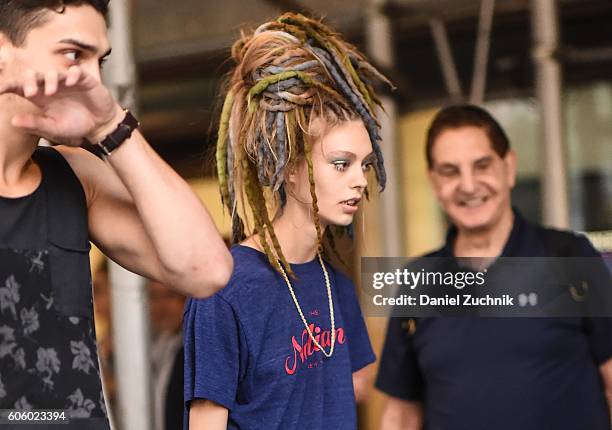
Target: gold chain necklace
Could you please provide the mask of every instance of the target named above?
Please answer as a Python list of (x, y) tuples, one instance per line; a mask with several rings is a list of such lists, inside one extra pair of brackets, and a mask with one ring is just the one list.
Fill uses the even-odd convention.
[(315, 338), (309, 326), (297, 299), (291, 283), (281, 263), (278, 262), (280, 268), (284, 279), (288, 287), (294, 303), (299, 314), (311, 340), (327, 358), (331, 358), (334, 351), (335, 342), (336, 338), (334, 310), (332, 298), (331, 287), (329, 276), (321, 256), (320, 252), (317, 252), (318, 259), (322, 268), (324, 274), (328, 298), (331, 326), (331, 344), (329, 353), (327, 353), (319, 342)]

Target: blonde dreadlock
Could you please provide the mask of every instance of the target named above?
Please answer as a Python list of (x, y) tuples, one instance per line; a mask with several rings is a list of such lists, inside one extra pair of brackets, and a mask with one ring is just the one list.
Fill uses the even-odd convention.
[[(362, 120), (368, 132), (376, 158), (375, 171), (380, 188), (384, 189), (386, 178), (380, 144), (379, 125), (375, 117), (375, 105), (381, 105), (373, 90), (374, 82), (384, 82), (391, 85), (374, 67), (369, 64), (358, 50), (320, 22), (297, 14), (287, 13), (276, 20), (262, 25), (251, 35), (244, 35), (232, 46), (232, 57), (237, 63), (228, 80), (228, 89), (220, 119), (216, 158), (221, 196), (232, 217), (233, 242), (237, 243), (245, 239), (245, 224), (251, 218), (255, 226), (248, 232), (257, 234), (263, 249), (273, 267), (292, 273), (283, 253), (272, 225), (269, 210), (283, 206), (286, 197), (284, 188), (285, 172), (299, 160), (305, 159), (307, 164), (314, 223), (317, 232), (319, 251), (323, 250), (323, 233), (320, 226), (311, 152), (314, 136), (309, 126), (315, 118), (323, 118), (329, 125), (358, 118)], [(336, 254), (333, 235), (329, 229), (324, 233)], [(247, 199), (236, 197), (236, 191)]]

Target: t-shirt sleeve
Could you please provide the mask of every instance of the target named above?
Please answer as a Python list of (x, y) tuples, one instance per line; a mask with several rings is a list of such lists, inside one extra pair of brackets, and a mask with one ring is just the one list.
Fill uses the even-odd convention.
[[(599, 306), (604, 303), (607, 308), (611, 307), (611, 299), (612, 293), (607, 289), (612, 288), (610, 281), (610, 273), (600, 253), (596, 250), (588, 239), (582, 235), (577, 235), (573, 251), (575, 255), (579, 255), (585, 257), (591, 257), (596, 260), (591, 262), (589, 268), (589, 275), (594, 278), (594, 283), (600, 288), (606, 288), (606, 291), (600, 291)], [(588, 337), (592, 354), (597, 366), (612, 358), (612, 318), (608, 317), (594, 317), (585, 319), (585, 330)], [(612, 313), (612, 309), (604, 309), (608, 313)]]
[(590, 347), (594, 360), (597, 365), (600, 365), (612, 358), (612, 318), (589, 318), (585, 320), (586, 332), (589, 339)]
[(376, 387), (387, 394), (404, 400), (417, 401), (422, 401), (424, 387), (423, 378), (418, 365), (416, 352), (413, 343), (413, 335), (410, 335), (404, 323), (405, 319), (395, 317), (389, 319), (385, 341), (376, 381)]
[(341, 285), (342, 291), (343, 316), (345, 321), (345, 329), (347, 336), (351, 365), (351, 371), (355, 372), (372, 363), (377, 359), (372, 348), (367, 329), (356, 293), (354, 284), (349, 279), (337, 272), (336, 273), (336, 279), (338, 279)]
[(246, 343), (243, 339), (236, 316), (231, 306), (219, 295), (206, 299), (191, 299), (187, 302), (184, 320), (185, 366), (185, 395), (184, 399), (188, 409), (190, 401), (196, 399), (207, 399), (215, 402), (230, 410), (234, 407), (241, 366), (240, 365), (241, 350), (246, 349)]

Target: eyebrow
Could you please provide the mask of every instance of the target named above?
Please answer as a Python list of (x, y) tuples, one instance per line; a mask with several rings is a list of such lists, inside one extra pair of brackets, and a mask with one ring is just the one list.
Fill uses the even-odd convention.
[[(98, 54), (98, 49), (97, 47), (75, 39), (70, 38), (68, 39), (63, 39), (59, 41), (61, 43), (70, 44), (80, 48), (93, 54)], [(110, 47), (106, 52), (102, 54), (101, 58), (104, 58), (111, 54), (112, 49)]]
[[(343, 157), (351, 159), (355, 159), (357, 156), (353, 153), (349, 151), (337, 150), (339, 151), (333, 151), (329, 153), (330, 156), (335, 157)], [(371, 152), (364, 158), (364, 162), (369, 161), (374, 158), (375, 158), (375, 153)]]
[(473, 164), (479, 164), (479, 163), (491, 161), (494, 158), (490, 155), (488, 155), (483, 157), (482, 157), (474, 161)]
[(459, 167), (459, 165), (453, 163), (447, 162), (441, 162), (443, 163), (438, 163), (433, 167), (436, 169), (442, 169), (455, 168), (455, 169)]

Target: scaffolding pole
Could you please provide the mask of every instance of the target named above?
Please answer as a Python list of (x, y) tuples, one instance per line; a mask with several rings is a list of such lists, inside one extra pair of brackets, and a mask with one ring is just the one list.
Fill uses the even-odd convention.
[(436, 18), (429, 19), (429, 24), (441, 69), (447, 91), (452, 102), (460, 102), (463, 98), (463, 93), (448, 38), (445, 25), (441, 18)]
[(478, 33), (476, 43), (474, 58), (473, 74), (470, 97), (470, 103), (475, 104), (483, 104), (486, 88), (487, 68), (488, 62), (492, 24), (493, 20), (495, 5), (495, 0), (481, 0), (480, 12), (479, 13)]
[[(403, 256), (403, 231), (400, 186), (401, 187), (397, 152), (397, 110), (395, 102), (390, 96), (384, 95), (381, 100), (384, 111), (379, 110), (377, 114), (381, 125), (381, 148), (385, 158), (385, 166), (387, 174), (387, 184), (385, 192), (380, 195), (380, 216), (382, 221), (383, 249), (386, 256)], [(387, 15), (382, 12), (387, 0), (370, 0), (366, 21), (366, 44), (369, 55), (375, 63), (387, 69), (392, 69), (394, 65), (393, 43), (391, 23)]]
[[(123, 430), (150, 430), (153, 426), (152, 419), (153, 415), (149, 350), (150, 336), (150, 324), (148, 315), (146, 281), (142, 278), (112, 262), (109, 266), (109, 277), (111, 288), (111, 312), (113, 333), (115, 373), (117, 384), (117, 408), (114, 412), (117, 428)], [(110, 4), (109, 25), (109, 37), (114, 52), (103, 72), (105, 81), (120, 105), (134, 112), (136, 108), (136, 77), (130, 29), (130, 2), (126, 0), (113, 0)]]
[(560, 66), (556, 57), (558, 50), (559, 38), (557, 5), (555, 0), (532, 0), (531, 4), (533, 43), (533, 57), (535, 68), (535, 87), (541, 113), (543, 136), (542, 148), (540, 153), (541, 161), (542, 210), (544, 223), (557, 228), (569, 228), (569, 213), (567, 180), (562, 128), (562, 79)]

